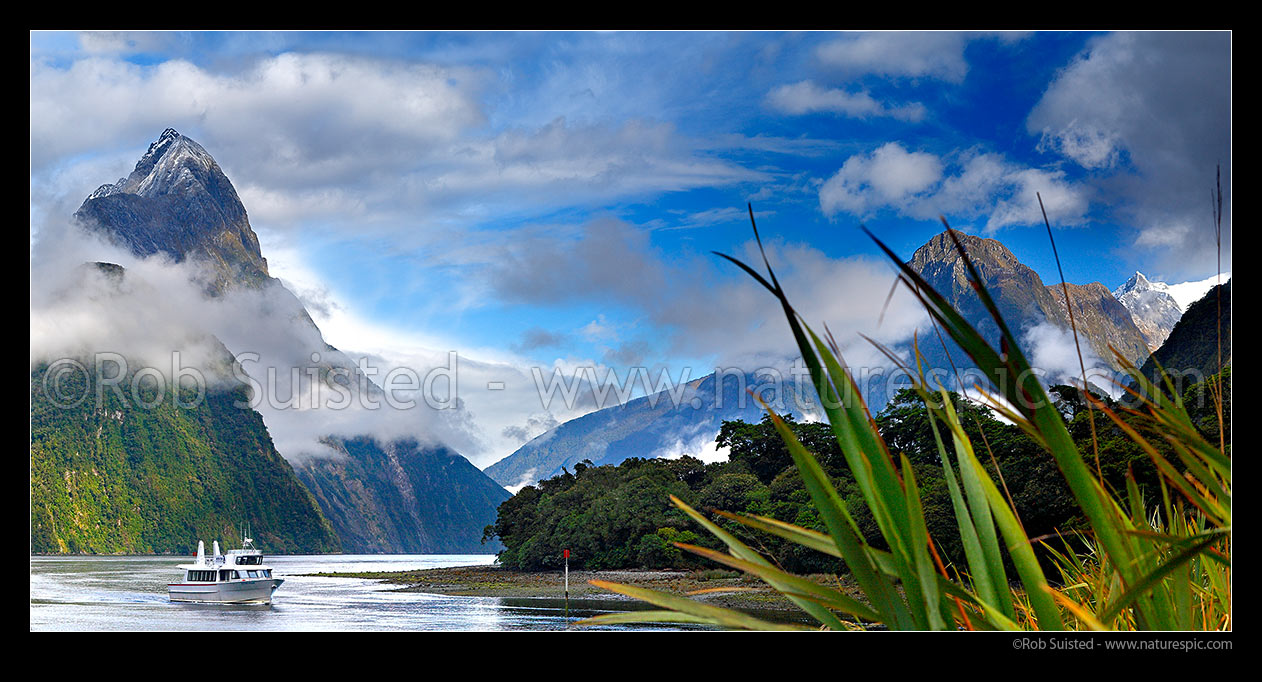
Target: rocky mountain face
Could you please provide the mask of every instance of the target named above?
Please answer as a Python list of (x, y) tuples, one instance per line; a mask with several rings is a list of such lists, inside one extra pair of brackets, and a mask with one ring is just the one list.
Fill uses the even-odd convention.
[[(1045, 285), (1037, 273), (1023, 264), (998, 240), (957, 233), (1010, 329), (1019, 336), (1022, 330), (1046, 322), (1068, 331), (1071, 327), (1064, 292), (1059, 284)], [(1144, 337), (1127, 310), (1101, 283), (1067, 286), (1079, 337), (1094, 354), (1115, 369), (1119, 368), (1109, 347), (1117, 348), (1130, 362), (1140, 365), (1150, 352)], [(935, 236), (915, 252), (909, 264), (952, 303), (986, 338), (998, 341), (999, 331), (968, 282), (964, 264), (947, 232)], [(922, 350), (943, 368), (949, 365), (940, 349), (933, 344), (922, 344)], [(964, 358), (952, 348), (952, 358)]]
[(1049, 285), (1047, 289), (1068, 321), (1068, 314), (1065, 307), (1066, 290), (1074, 312), (1074, 324), (1081, 335), (1085, 336), (1098, 356), (1114, 366), (1118, 365), (1108, 348), (1112, 347), (1122, 352), (1132, 363), (1144, 358), (1150, 353), (1145, 336), (1135, 323), (1130, 311), (1116, 299), (1103, 283), (1095, 282), (1086, 285), (1066, 284), (1064, 289), (1059, 285)]
[(712, 445), (724, 420), (759, 421), (765, 412), (745, 391), (751, 388), (781, 413), (790, 412), (800, 417), (803, 413), (791, 394), (780, 396), (770, 382), (753, 375), (740, 376), (711, 374), (688, 384), (677, 401), (665, 392), (630, 400), (620, 405), (601, 409), (559, 425), (528, 442), (512, 454), (487, 468), (485, 472), (505, 487), (528, 485), (573, 469), (575, 464), (588, 459), (595, 465), (617, 464), (631, 457), (648, 458), (686, 454), (698, 456), (704, 446)]
[(1167, 284), (1160, 282), (1150, 282), (1141, 272), (1137, 272), (1117, 289), (1112, 292), (1114, 297), (1129, 310), (1136, 325), (1142, 332), (1150, 349), (1154, 351), (1162, 345), (1183, 314), (1183, 310), (1171, 294)]
[[(199, 143), (169, 128), (147, 150), (128, 177), (96, 189), (74, 215), (86, 229), (98, 231), (142, 258), (160, 253), (178, 263), (188, 262), (200, 265), (202, 290), (217, 301), (245, 291), (256, 304), (257, 325), (267, 325), (269, 346), (290, 348), (280, 356), (303, 358), (302, 377), (311, 369), (324, 382), (336, 381), (355, 394), (360, 388), (379, 398), (381, 389), (365, 377), (348, 357), (327, 343), (300, 300), (268, 273), (267, 264), (240, 198), (219, 165)], [(315, 491), (320, 507), (348, 551), (407, 552), (473, 551), (480, 546), (482, 528), (494, 519), (495, 509), (507, 493), (462, 457), (440, 446), (420, 447), (414, 440), (380, 444), (365, 435), (326, 441), (340, 443), (341, 458), (301, 458), (289, 474), (300, 489), (299, 478)], [(163, 508), (145, 508), (144, 516), (161, 516)], [(155, 432), (154, 439), (169, 440), (177, 436)], [(224, 335), (229, 348), (236, 342)], [(236, 352), (257, 350), (233, 347)], [(468, 499), (452, 500), (469, 492)]]
[(332, 438), (327, 441), (342, 457), (318, 459), (297, 468), (298, 476), (324, 508), (342, 540), (343, 550), (350, 553), (489, 553), (503, 548), (498, 542), (481, 544), (482, 529), (495, 522), (497, 507), (511, 495), (455, 451), (445, 448), (421, 447), (412, 439), (382, 443), (366, 436), (350, 439)]
[(113, 184), (102, 185), (87, 198), (74, 216), (82, 223), (105, 231), (142, 257), (162, 253), (178, 262), (193, 259), (208, 263), (216, 275), (208, 285), (212, 291), (220, 291), (229, 284), (261, 285), (269, 279), (266, 263), (244, 207), (231, 183), (210, 154), (198, 143), (168, 128), (139, 160), (131, 174)]
[[(1157, 363), (1183, 388), (1220, 372), (1222, 368), (1230, 366), (1232, 357), (1231, 324), (1231, 280), (1224, 284), (1214, 287), (1205, 296), (1188, 307), (1165, 341), (1141, 367), (1141, 372), (1156, 384), (1161, 385)], [(1220, 338), (1221, 342), (1221, 366), (1219, 355)]]

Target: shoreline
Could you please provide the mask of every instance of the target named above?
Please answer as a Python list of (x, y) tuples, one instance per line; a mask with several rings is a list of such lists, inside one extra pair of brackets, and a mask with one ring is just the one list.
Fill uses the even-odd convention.
[[(570, 570), (569, 597), (575, 600), (639, 601), (590, 585), (588, 580), (602, 580), (627, 584), (684, 596), (712, 605), (735, 609), (783, 612), (787, 615), (801, 612), (797, 606), (760, 580), (733, 571), (670, 569), (624, 569), (602, 571)], [(405, 571), (369, 572), (330, 572), (301, 574), (306, 577), (373, 579), (395, 586), (398, 591), (460, 596), (550, 600), (561, 600), (564, 596), (563, 571), (516, 571), (491, 565), (435, 568)], [(846, 577), (817, 575), (807, 577), (857, 596), (857, 592)], [(740, 591), (720, 591), (688, 595), (699, 590), (723, 590), (732, 588)]]
[[(496, 557), (495, 552), (452, 552), (418, 553), (395, 552), (387, 553), (375, 552), (367, 553), (327, 552), (297, 553), (273, 552), (266, 552), (266, 556), (289, 557), (314, 556), (380, 557), (399, 556), (481, 556)], [(32, 552), (28, 555), (32, 558), (84, 557), (135, 557), (139, 558), (158, 557), (183, 557), (192, 555), (185, 553), (96, 553), (89, 552), (71, 553), (48, 553)]]

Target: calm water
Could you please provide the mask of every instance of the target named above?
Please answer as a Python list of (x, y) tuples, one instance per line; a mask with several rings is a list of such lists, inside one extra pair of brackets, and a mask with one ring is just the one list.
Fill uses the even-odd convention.
[(165, 585), (180, 575), (175, 565), (190, 560), (186, 557), (31, 557), (31, 630), (562, 630), (581, 617), (636, 607), (632, 602), (605, 600), (571, 600), (570, 618), (565, 617), (561, 600), (507, 599), (488, 597), (460, 597), (396, 591), (396, 586), (360, 579), (304, 577), (304, 573), (414, 570), (428, 568), (491, 564), (493, 555), (329, 555), (321, 556), (269, 556), (266, 560), (286, 582), (276, 591), (272, 605), (216, 605), (174, 604), (168, 601)]

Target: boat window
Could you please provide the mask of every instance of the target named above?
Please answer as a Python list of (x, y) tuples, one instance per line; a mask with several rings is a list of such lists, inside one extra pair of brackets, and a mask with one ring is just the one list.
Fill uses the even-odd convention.
[(232, 578), (235, 579), (240, 579), (241, 577), (239, 572), (234, 570), (233, 572), (232, 570)]
[(219, 570), (219, 580), (224, 581), (229, 580), (232, 572), (227, 570)]
[(193, 570), (188, 572), (188, 580), (191, 582), (215, 582), (215, 576), (214, 571)]
[(265, 574), (265, 577), (270, 578), (272, 577), (272, 573), (271, 569), (266, 569), (266, 570), (262, 572)]

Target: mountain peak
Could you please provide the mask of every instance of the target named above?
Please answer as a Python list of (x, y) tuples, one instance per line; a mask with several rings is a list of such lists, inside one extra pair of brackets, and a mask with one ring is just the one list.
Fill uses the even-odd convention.
[(111, 185), (102, 185), (87, 198), (75, 216), (89, 227), (106, 232), (142, 257), (163, 252), (179, 262), (191, 256), (209, 262), (218, 272), (213, 289), (218, 290), (231, 283), (258, 285), (268, 279), (267, 268), (244, 207), (232, 184), (214, 159), (199, 143), (171, 128), (166, 128), (140, 158), (131, 174)]
[(1150, 280), (1144, 276), (1142, 272), (1137, 271), (1126, 282), (1113, 291), (1113, 295), (1121, 301), (1126, 294), (1137, 295), (1151, 291), (1169, 293), (1169, 285), (1163, 282)]
[[(955, 231), (956, 235), (1003, 318), (1015, 329), (1030, 328), (1045, 321), (1069, 331), (1071, 326), (1061, 285), (1046, 286), (1036, 271), (1023, 264), (1001, 241)], [(1074, 303), (1075, 314), (1080, 315), (1078, 330), (1084, 334), (1099, 358), (1113, 358), (1110, 346), (1119, 349), (1131, 362), (1142, 363), (1149, 351), (1141, 330), (1136, 327), (1127, 311), (1101, 283), (1066, 286)], [(933, 237), (916, 251), (908, 265), (949, 302), (985, 336), (995, 338), (1000, 333), (989, 311), (980, 301), (964, 262), (949, 233), (943, 232)], [(946, 357), (933, 359), (946, 367)]]
[(1182, 308), (1170, 294), (1168, 285), (1162, 282), (1154, 282), (1147, 279), (1142, 273), (1138, 271), (1122, 285), (1111, 293), (1131, 313), (1136, 325), (1143, 334), (1150, 349), (1155, 350), (1160, 347), (1182, 315)]
[[(956, 231), (956, 235), (969, 257), (975, 261), (984, 262), (1006, 268), (1012, 268), (1021, 264), (1011, 251), (997, 239), (990, 239)], [(954, 263), (959, 260), (959, 254), (955, 244), (946, 230), (933, 237), (913, 254), (911, 263), (919, 270), (924, 265), (931, 262)]]
[[(112, 184), (101, 185), (89, 196), (89, 200), (117, 194), (132, 194), (151, 198), (165, 194), (180, 191), (186, 192), (199, 186), (204, 190), (212, 185), (225, 185), (231, 190), (231, 185), (213, 158), (201, 145), (172, 128), (166, 128), (158, 139), (150, 144), (147, 150), (138, 161), (130, 175)], [(235, 189), (231, 191), (231, 198), (236, 199)]]

